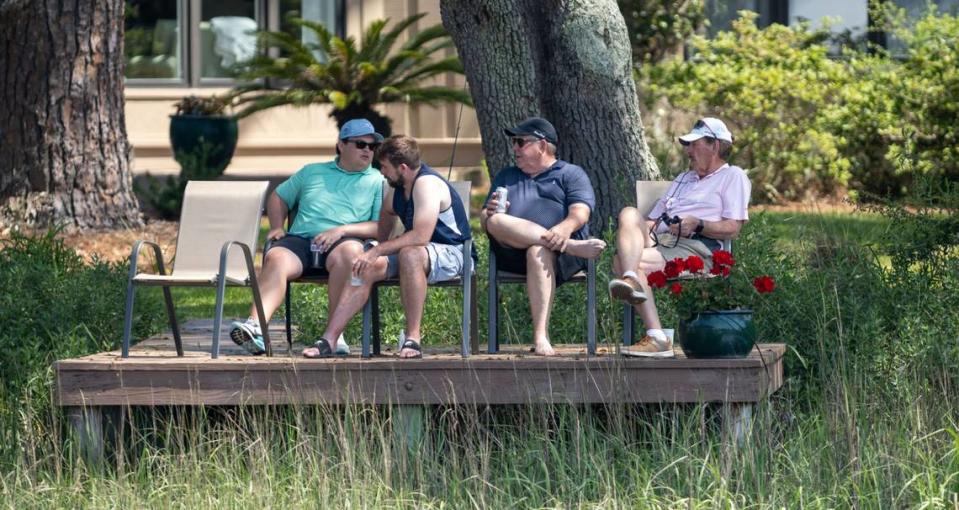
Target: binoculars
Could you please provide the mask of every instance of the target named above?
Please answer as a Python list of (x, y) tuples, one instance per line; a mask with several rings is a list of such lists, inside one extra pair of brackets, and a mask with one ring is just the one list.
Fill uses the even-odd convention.
[(679, 224), (683, 220), (676, 215), (669, 217), (664, 211), (657, 220), (667, 225)]

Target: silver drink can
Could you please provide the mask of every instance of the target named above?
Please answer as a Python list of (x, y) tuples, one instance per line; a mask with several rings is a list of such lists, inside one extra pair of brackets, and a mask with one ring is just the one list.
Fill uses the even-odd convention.
[(323, 252), (321, 245), (311, 241), (310, 247), (312, 258), (312, 267), (317, 268), (320, 266), (321, 255)]
[(508, 194), (508, 188), (501, 186), (496, 188), (495, 192), (497, 197), (498, 204), (495, 212), (505, 213), (507, 209), (507, 205), (506, 205)]

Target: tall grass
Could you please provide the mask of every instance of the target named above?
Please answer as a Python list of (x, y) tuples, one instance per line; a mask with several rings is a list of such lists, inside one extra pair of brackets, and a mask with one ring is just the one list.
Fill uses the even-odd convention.
[[(173, 507), (582, 508), (954, 508), (959, 506), (959, 338), (959, 259), (952, 238), (917, 226), (947, 220), (940, 211), (894, 210), (862, 220), (872, 228), (857, 228), (856, 218), (800, 217), (788, 213), (756, 215), (734, 249), (742, 263), (777, 277), (778, 290), (756, 314), (762, 339), (788, 343), (785, 387), (757, 406), (749, 440), (740, 445), (723, 436), (722, 409), (714, 405), (651, 406), (613, 405), (464, 406), (423, 408), (314, 406), (207, 408), (117, 409), (119, 445), (102, 467), (87, 465), (74, 449), (64, 419), (38, 391), (0, 400), (0, 490), (6, 507)], [(554, 340), (581, 342), (583, 290), (570, 284), (554, 313)], [(458, 304), (444, 291), (431, 291), (426, 342), (458, 336)], [(602, 299), (600, 336), (608, 342), (619, 337), (621, 307)], [(507, 305), (517, 339), (524, 338), (526, 309), (521, 288), (513, 288)], [(304, 287), (298, 305), (314, 310), (322, 291)], [(38, 389), (51, 380), (50, 368), (33, 366)], [(399, 314), (385, 318), (387, 331), (401, 327)], [(423, 422), (422, 436), (407, 439), (418, 420)], [(931, 231), (937, 240), (907, 238)]]

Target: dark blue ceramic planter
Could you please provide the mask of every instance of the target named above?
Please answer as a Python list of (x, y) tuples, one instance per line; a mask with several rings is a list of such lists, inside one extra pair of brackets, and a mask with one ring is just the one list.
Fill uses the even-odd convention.
[(187, 176), (196, 179), (214, 179), (222, 173), (233, 157), (238, 138), (238, 127), (236, 118), (231, 116), (171, 115), (170, 128), (169, 132), (174, 155), (178, 162), (185, 157), (202, 157), (203, 161), (197, 162), (200, 166), (199, 170), (210, 173), (210, 175)]
[(756, 343), (756, 330), (752, 320), (753, 311), (749, 310), (732, 310), (728, 311), (711, 311), (694, 313), (691, 318), (680, 321), (678, 332), (679, 343), (686, 356), (692, 358), (741, 358), (747, 356)]

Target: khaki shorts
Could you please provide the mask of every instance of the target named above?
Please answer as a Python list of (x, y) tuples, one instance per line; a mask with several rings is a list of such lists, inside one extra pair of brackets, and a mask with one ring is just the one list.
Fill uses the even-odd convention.
[(658, 234), (660, 244), (654, 248), (663, 256), (665, 261), (670, 261), (676, 258), (686, 258), (692, 255), (696, 255), (703, 259), (706, 271), (710, 270), (712, 266), (712, 251), (700, 240), (681, 237), (675, 247), (673, 247), (676, 238), (670, 234)]
[[(463, 269), (463, 246), (442, 244), (430, 242), (425, 247), (429, 257), (429, 264), (430, 268), (427, 280), (428, 285), (452, 279), (461, 276)], [(397, 278), (399, 274), (398, 256), (394, 254), (388, 256), (388, 263), (387, 278)]]

